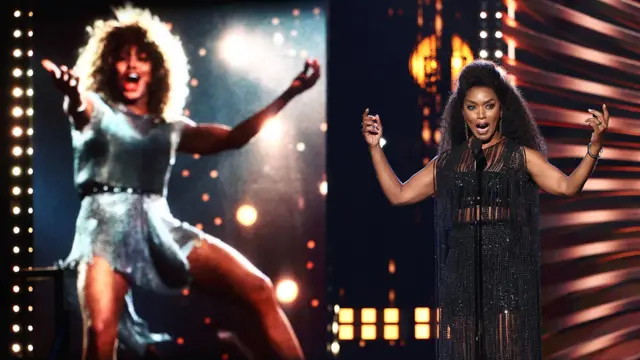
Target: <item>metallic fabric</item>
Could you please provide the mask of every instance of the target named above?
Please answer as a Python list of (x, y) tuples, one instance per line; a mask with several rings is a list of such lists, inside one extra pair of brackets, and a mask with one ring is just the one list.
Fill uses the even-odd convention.
[[(150, 116), (140, 116), (130, 113), (122, 106), (108, 104), (95, 94), (89, 94), (94, 107), (90, 123), (81, 131), (72, 129), (76, 186), (80, 192), (97, 184), (110, 187), (110, 191), (93, 193), (83, 198), (77, 219), (75, 236), (71, 252), (63, 266), (73, 268), (98, 256), (107, 260), (115, 271), (124, 275), (131, 286), (136, 286), (159, 292), (173, 293), (188, 285), (190, 280), (187, 256), (197, 242), (210, 237), (199, 230), (174, 218), (165, 199), (169, 175), (184, 125), (183, 121), (169, 122)], [(139, 352), (148, 344), (170, 339), (167, 334), (150, 334), (145, 322), (136, 315), (131, 292), (126, 297), (126, 307), (120, 322), (120, 337), (121, 343)]]
[(481, 176), (481, 211), (473, 211), (479, 185), (475, 170), (475, 160), (467, 143), (444, 153), (437, 160), (435, 176), (437, 192), (436, 199), (436, 225), (437, 237), (436, 258), (438, 322), (437, 320), (437, 360), (474, 360), (479, 358), (476, 353), (476, 255), (477, 246), (475, 221), (479, 213), (482, 239), (482, 305), (481, 314), (483, 335), (481, 339), (486, 359), (499, 360), (541, 360), (540, 305), (540, 286), (539, 201), (538, 188), (527, 173), (524, 149), (507, 139), (484, 150), (487, 163)]

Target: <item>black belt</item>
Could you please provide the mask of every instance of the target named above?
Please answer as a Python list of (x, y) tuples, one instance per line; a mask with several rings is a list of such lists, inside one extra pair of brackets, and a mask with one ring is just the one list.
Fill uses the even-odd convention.
[(149, 195), (149, 194), (162, 196), (161, 192), (155, 191), (143, 190), (135, 188), (125, 187), (112, 186), (103, 184), (94, 183), (82, 185), (79, 189), (79, 194), (81, 199), (92, 195), (106, 193), (125, 193), (143, 195)]

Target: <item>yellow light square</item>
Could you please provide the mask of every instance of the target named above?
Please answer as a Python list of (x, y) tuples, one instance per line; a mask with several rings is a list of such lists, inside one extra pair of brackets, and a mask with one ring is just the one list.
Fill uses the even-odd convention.
[(366, 340), (375, 340), (377, 336), (377, 330), (375, 325), (362, 325), (361, 328), (361, 339)]
[(415, 327), (415, 338), (420, 340), (425, 339), (430, 339), (430, 325), (426, 324), (416, 324)]
[(341, 323), (353, 323), (354, 321), (354, 310), (351, 308), (340, 308), (338, 315), (338, 322)]
[(399, 338), (399, 326), (397, 325), (384, 325), (384, 330), (383, 335), (385, 340), (398, 340)]
[(376, 321), (377, 316), (377, 312), (375, 308), (363, 308), (361, 311), (361, 323), (375, 323)]
[(428, 307), (423, 307), (425, 308), (415, 308), (414, 316), (415, 318), (415, 322), (418, 323), (429, 323), (430, 321), (430, 311)]
[(352, 325), (339, 325), (338, 330), (338, 336), (339, 340), (353, 340), (354, 338), (354, 326)]
[(385, 308), (383, 313), (384, 319), (384, 323), (391, 324), (395, 324), (399, 323), (399, 309), (395, 308)]

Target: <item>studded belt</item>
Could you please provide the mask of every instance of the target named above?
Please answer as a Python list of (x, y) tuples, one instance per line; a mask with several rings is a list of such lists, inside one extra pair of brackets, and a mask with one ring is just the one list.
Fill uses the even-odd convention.
[(148, 194), (163, 195), (156, 191), (150, 191), (127, 187), (123, 187), (111, 186), (103, 184), (95, 183), (90, 184), (85, 184), (79, 188), (79, 194), (81, 199), (82, 199), (88, 196), (105, 193), (122, 193), (137, 194), (141, 195)]

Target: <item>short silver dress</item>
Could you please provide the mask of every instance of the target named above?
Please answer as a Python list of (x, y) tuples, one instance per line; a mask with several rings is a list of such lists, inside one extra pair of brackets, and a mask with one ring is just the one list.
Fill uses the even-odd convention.
[[(108, 103), (95, 93), (88, 93), (94, 106), (90, 123), (80, 131), (73, 128), (72, 137), (74, 156), (75, 184), (82, 198), (72, 250), (64, 262), (67, 267), (73, 267), (90, 261), (96, 256), (106, 259), (115, 271), (124, 275), (130, 285), (164, 293), (173, 293), (188, 285), (190, 280), (187, 257), (194, 245), (203, 240), (214, 240), (209, 235), (173, 217), (166, 200), (167, 186), (176, 151), (186, 120), (168, 122), (159, 117), (134, 115), (123, 106)], [(150, 334), (142, 320), (135, 314), (130, 292), (127, 296), (127, 305), (120, 323), (120, 336), (136, 343), (154, 342), (167, 339), (166, 335)]]

